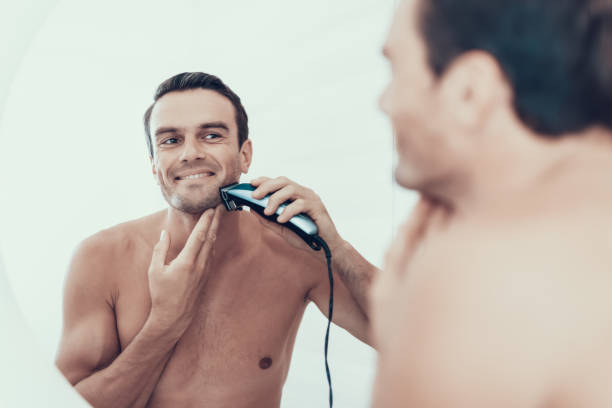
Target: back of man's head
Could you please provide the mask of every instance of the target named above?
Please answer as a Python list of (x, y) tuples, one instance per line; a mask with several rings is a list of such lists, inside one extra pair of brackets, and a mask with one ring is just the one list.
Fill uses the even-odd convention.
[(473, 50), (481, 50), (489, 53), (497, 60), (514, 92), (514, 107), (521, 120), (535, 132), (552, 137), (580, 131), (598, 125), (612, 129), (612, 0), (420, 0), (419, 27), (427, 47), (429, 64), (436, 75), (441, 76), (457, 56)]
[(249, 137), (248, 116), (239, 96), (230, 89), (221, 79), (216, 76), (202, 72), (185, 72), (173, 76), (162, 82), (158, 87), (154, 95), (154, 102), (146, 111), (143, 118), (145, 130), (146, 141), (149, 152), (152, 158), (154, 153), (153, 148), (150, 129), (150, 122), (151, 114), (156, 101), (165, 95), (171, 92), (177, 92), (198, 89), (206, 89), (214, 91), (227, 98), (233, 104), (235, 111), (235, 117), (238, 130), (238, 141), (240, 147)]

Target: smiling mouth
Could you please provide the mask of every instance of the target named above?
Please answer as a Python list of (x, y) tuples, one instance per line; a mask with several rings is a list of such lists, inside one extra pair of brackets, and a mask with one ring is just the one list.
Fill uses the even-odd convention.
[(191, 175), (185, 176), (179, 177), (181, 176), (175, 177), (175, 180), (192, 180), (199, 179), (201, 178), (214, 176), (215, 173), (211, 172), (202, 172), (204, 173), (199, 173)]

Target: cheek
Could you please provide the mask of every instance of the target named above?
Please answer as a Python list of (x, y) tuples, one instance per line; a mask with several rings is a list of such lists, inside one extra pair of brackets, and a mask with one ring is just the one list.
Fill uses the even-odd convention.
[(164, 154), (157, 154), (153, 161), (154, 166), (156, 171), (156, 177), (160, 180), (165, 180), (170, 178), (169, 172), (170, 168), (169, 162), (170, 162), (169, 158)]
[(396, 146), (399, 152), (405, 152), (409, 145), (413, 143), (412, 138), (417, 137), (422, 134), (422, 125), (419, 120), (420, 116), (419, 111), (412, 106), (407, 99), (396, 93), (390, 116), (394, 132)]
[(406, 138), (425, 138), (430, 137), (432, 133), (436, 133), (436, 129), (441, 118), (439, 109), (437, 109), (434, 96), (431, 91), (417, 86), (403, 86), (394, 93), (393, 102), (393, 109), (390, 116), (394, 127), (398, 135), (398, 142)]
[(418, 94), (418, 90), (402, 81), (401, 78), (392, 81), (389, 86), (386, 96), (387, 111), (395, 127), (399, 128), (410, 124), (419, 114), (420, 105), (418, 102), (420, 98)]
[(235, 151), (228, 151), (231, 149), (224, 149), (223, 151), (219, 151), (215, 158), (221, 169), (226, 176), (233, 176), (236, 171), (240, 171), (241, 165), (241, 159), (240, 154)]

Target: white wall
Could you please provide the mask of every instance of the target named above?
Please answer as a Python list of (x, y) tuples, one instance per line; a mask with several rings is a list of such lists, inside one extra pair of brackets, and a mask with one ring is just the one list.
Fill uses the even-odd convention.
[[(0, 108), (5, 107), (0, 121), (0, 168), (1, 180), (0, 247), (11, 288), (46, 357), (52, 358), (61, 330), (61, 301), (63, 281), (72, 250), (81, 239), (101, 229), (163, 208), (165, 204), (150, 174), (141, 121), (156, 86), (167, 77), (182, 71), (203, 71), (217, 74), (240, 95), (249, 114), (255, 153), (249, 177), (285, 175), (316, 190), (324, 200), (340, 232), (373, 263), (379, 266), (395, 225), (407, 212), (415, 196), (393, 188), (391, 172), (394, 159), (390, 126), (376, 106), (377, 98), (389, 76), (380, 51), (391, 17), (394, 0), (320, 0), (210, 1), (178, 0), (171, 3), (163, 1), (100, 2), (73, 0), (56, 2), (46, 0), (36, 8), (28, 1), (2, 15), (19, 41), (12, 43), (4, 70), (6, 80), (0, 81)], [(325, 406), (327, 394), (322, 356), (325, 320), (316, 308), (309, 308), (299, 333), (283, 403), (285, 407)], [(367, 407), (374, 373), (375, 352), (336, 327), (332, 331), (330, 355), (337, 407)]]

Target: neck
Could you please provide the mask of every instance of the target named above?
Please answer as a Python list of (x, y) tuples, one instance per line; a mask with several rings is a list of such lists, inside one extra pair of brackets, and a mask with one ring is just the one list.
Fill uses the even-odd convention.
[[(191, 214), (169, 207), (161, 227), (166, 230), (170, 238), (170, 246), (168, 259), (174, 259), (181, 251), (184, 247), (190, 234), (193, 230), (201, 215), (202, 214)], [(222, 254), (234, 247), (239, 246), (242, 241), (239, 212), (228, 212), (223, 206), (219, 206), (216, 210), (221, 212), (221, 216), (215, 242), (215, 252)]]
[(444, 204), (454, 216), (516, 220), (524, 216), (547, 214), (576, 208), (577, 205), (612, 205), (612, 133), (603, 130), (593, 129), (576, 135), (566, 135), (554, 140), (545, 139), (537, 135), (529, 135), (529, 143), (519, 143), (504, 151), (493, 154), (489, 151), (479, 153), (481, 157), (473, 161), (473, 171), (467, 183), (462, 183), (462, 187), (453, 189), (449, 188), (431, 192), (423, 191), (424, 195), (432, 197)]

